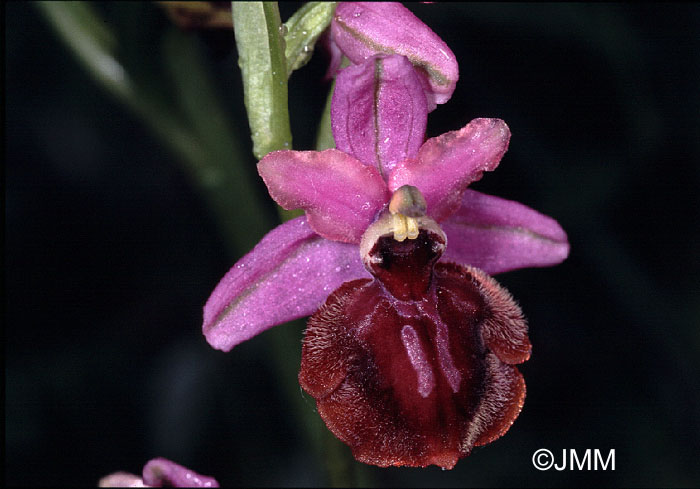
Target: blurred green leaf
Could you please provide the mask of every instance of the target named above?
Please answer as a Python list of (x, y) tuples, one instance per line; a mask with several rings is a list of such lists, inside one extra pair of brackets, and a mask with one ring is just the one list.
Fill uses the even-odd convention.
[(178, 30), (172, 29), (164, 36), (162, 50), (170, 78), (175, 90), (177, 104), (201, 147), (201, 154), (188, 168), (200, 188), (218, 216), (225, 217), (226, 222), (220, 222), (229, 243), (233, 244), (236, 252), (241, 253), (250, 249), (275, 223), (266, 218), (261, 206), (264, 197), (256, 192), (256, 182), (257, 174), (254, 170), (253, 159), (242, 147), (220, 99), (217, 95), (217, 88), (198, 43)]
[(117, 44), (116, 38), (101, 21), (92, 4), (85, 2), (59, 2), (43, 1), (38, 3), (39, 7), (55, 28), (59, 34), (93, 75), (114, 92), (123, 97), (129, 97), (131, 92), (131, 84), (121, 64), (114, 56)]
[(37, 4), (61, 38), (100, 84), (144, 119), (164, 142), (187, 161), (195, 160), (200, 151), (198, 144), (186, 127), (179, 123), (176, 115), (170, 108), (155, 102), (152, 98), (145, 96), (135, 83), (123, 64), (115, 55), (119, 45), (117, 36), (110, 30), (94, 8), (92, 4), (84, 2), (60, 2), (42, 1)]
[[(169, 72), (165, 75), (157, 72), (157, 63), (139, 62), (140, 76), (135, 76), (115, 53), (122, 51), (119, 36), (108, 27), (92, 4), (81, 2), (39, 2), (39, 7), (61, 38), (100, 84), (143, 119), (165, 145), (178, 156), (177, 160), (191, 177), (216, 217), (216, 221), (232, 255), (237, 255), (249, 249), (274, 223), (264, 218), (261, 195), (255, 194), (254, 172), (238, 162), (246, 160), (237, 137), (216, 93), (216, 88), (194, 40), (171, 27), (158, 49), (157, 54), (164, 57)], [(155, 96), (154, 91), (160, 87), (160, 92), (165, 92), (174, 85), (174, 97)]]

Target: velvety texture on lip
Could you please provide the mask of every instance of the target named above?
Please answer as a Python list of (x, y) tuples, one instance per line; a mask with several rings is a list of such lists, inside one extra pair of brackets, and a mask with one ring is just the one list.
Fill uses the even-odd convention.
[(367, 59), (377, 54), (398, 54), (407, 57), (415, 67), (422, 81), (428, 103), (429, 110), (433, 110), (436, 104), (443, 104), (452, 96), (459, 74), (457, 60), (447, 44), (409, 10), (398, 2), (339, 2), (331, 26), (331, 42), (336, 44), (345, 55), (355, 64), (361, 64)]
[(416, 155), (423, 141), (427, 120), (427, 105), (420, 80), (408, 59), (400, 55), (388, 56), (376, 56), (361, 65), (348, 66), (338, 74), (338, 79), (332, 102), (331, 115), (333, 133), (337, 149), (353, 155), (362, 162), (379, 170), (384, 179), (398, 162)]
[(380, 466), (420, 466), (435, 465), (450, 469), (475, 446), (488, 443), (506, 432), (521, 410), (525, 394), (525, 384), (514, 364), (528, 360), (531, 348), (521, 311), (508, 292), (480, 269), (436, 262), (442, 247), (435, 240), (443, 240), (439, 235), (423, 230), (417, 239), (399, 243), (389, 236), (379, 238), (370, 252), (374, 280), (359, 279), (342, 285), (309, 320), (303, 344), (300, 385), (316, 399), (319, 413), (333, 433), (350, 446), (357, 460)]

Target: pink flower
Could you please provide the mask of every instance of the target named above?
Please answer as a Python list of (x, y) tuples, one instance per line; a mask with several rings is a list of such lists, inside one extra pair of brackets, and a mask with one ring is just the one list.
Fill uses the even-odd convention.
[[(467, 189), (470, 183), (481, 178), (483, 172), (495, 169), (509, 146), (510, 130), (500, 119), (476, 119), (463, 128), (422, 142), (424, 135), (425, 104), (415, 101), (401, 103), (401, 111), (393, 110), (394, 100), (405, 100), (402, 92), (414, 90), (418, 81), (412, 69), (398, 56), (390, 56), (344, 70), (339, 76), (332, 108), (332, 125), (339, 149), (321, 151), (275, 151), (259, 161), (258, 170), (274, 199), (285, 209), (304, 208), (306, 215), (284, 223), (269, 233), (222, 278), (205, 305), (203, 331), (208, 342), (215, 348), (225, 351), (273, 326), (311, 314), (319, 308), (329, 294), (346, 282), (371, 276), (362, 264), (359, 247), (363, 234), (387, 206), (393, 192), (406, 184), (418, 188), (427, 202), (427, 214), (441, 225), (448, 242), (442, 261), (469, 265), (494, 274), (525, 267), (554, 265), (566, 259), (569, 247), (566, 235), (556, 221), (521, 204)], [(363, 101), (350, 95), (355, 92), (374, 93), (378, 94), (371, 108), (376, 117), (355, 110)], [(402, 79), (409, 88), (392, 84), (386, 77)], [(354, 141), (353, 135), (359, 131), (368, 137)], [(379, 73), (378, 77), (366, 77), (366, 72)]]
[(125, 472), (117, 472), (104, 477), (99, 482), (99, 487), (192, 487), (215, 488), (220, 486), (214, 478), (207, 476), (203, 476), (171, 461), (163, 458), (154, 458), (145, 465), (141, 477)]
[(426, 35), (416, 24), (418, 36), (403, 27), (419, 21), (394, 4), (339, 4), (332, 30), (334, 40), (355, 63), (338, 73), (330, 118), (337, 149), (321, 151), (277, 151), (264, 156), (257, 168), (274, 200), (286, 209), (303, 208), (306, 215), (276, 227), (220, 281), (205, 306), (203, 331), (211, 346), (225, 351), (276, 324), (311, 314), (305, 334), (299, 378), (302, 388), (316, 399), (318, 411), (332, 432), (351, 447), (356, 460), (381, 466), (400, 465), (453, 467), (459, 458), (504, 434), (519, 414), (525, 398), (525, 381), (515, 365), (529, 359), (531, 348), (523, 315), (511, 295), (488, 275), (528, 266), (548, 266), (565, 260), (569, 247), (566, 235), (556, 221), (521, 204), (473, 191), (466, 187), (497, 167), (508, 147), (511, 131), (501, 119), (477, 118), (461, 129), (424, 141), (427, 112), (450, 96), (454, 86), (429, 56), (422, 59), (415, 50)]

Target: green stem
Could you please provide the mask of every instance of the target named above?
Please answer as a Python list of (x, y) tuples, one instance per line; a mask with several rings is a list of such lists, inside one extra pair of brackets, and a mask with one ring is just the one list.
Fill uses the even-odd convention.
[(283, 26), (281, 21), (277, 2), (232, 2), (232, 12), (235, 35), (244, 90), (244, 99), (248, 115), (253, 143), (253, 153), (259, 160), (272, 150), (291, 149), (292, 140), (288, 110), (287, 71)]

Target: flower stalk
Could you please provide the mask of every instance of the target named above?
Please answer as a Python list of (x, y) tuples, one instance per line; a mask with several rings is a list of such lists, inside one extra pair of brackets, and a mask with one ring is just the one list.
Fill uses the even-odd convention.
[(292, 140), (288, 111), (287, 64), (285, 53), (284, 28), (281, 20), (277, 2), (232, 2), (232, 13), (236, 42), (239, 58), (238, 63), (241, 70), (244, 90), (244, 100), (248, 116), (253, 144), (253, 152), (258, 160), (271, 151), (291, 148)]

